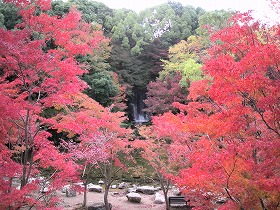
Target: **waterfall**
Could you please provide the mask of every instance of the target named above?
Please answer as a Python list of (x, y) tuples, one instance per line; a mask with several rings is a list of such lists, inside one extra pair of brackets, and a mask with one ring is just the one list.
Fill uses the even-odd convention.
[(149, 113), (143, 111), (143, 110), (145, 107), (144, 100), (146, 99), (146, 95), (144, 90), (142, 90), (136, 89), (135, 91), (134, 89), (134, 94), (131, 100), (130, 105), (131, 115), (132, 121), (133, 121), (137, 124), (139, 124), (147, 122), (150, 120), (150, 116)]

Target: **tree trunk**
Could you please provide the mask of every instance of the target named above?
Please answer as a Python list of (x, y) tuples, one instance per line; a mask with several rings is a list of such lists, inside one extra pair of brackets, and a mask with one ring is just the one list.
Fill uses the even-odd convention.
[(265, 205), (265, 204), (261, 198), (260, 201), (260, 202), (263, 210), (267, 210), (266, 206)]
[(166, 210), (170, 210), (169, 206), (168, 193), (170, 181), (169, 179), (167, 180), (166, 181), (166, 186), (163, 184), (165, 184), (165, 180), (162, 175), (159, 175), (161, 187), (163, 191), (164, 197), (165, 198)]
[(84, 185), (84, 192), (83, 205), (81, 206), (86, 207), (87, 205), (87, 186), (89, 179), (89, 175), (92, 167), (90, 166), (89, 165), (87, 172), (86, 170), (87, 166), (85, 165), (83, 176), (83, 177), (86, 176), (86, 178), (85, 178), (83, 183)]
[(108, 196), (110, 185), (110, 183), (105, 183), (105, 187), (104, 198), (104, 202), (106, 210), (110, 210), (111, 209), (108, 201)]
[(84, 183), (84, 189), (83, 202), (82, 206), (85, 207), (86, 207), (87, 203), (87, 191), (88, 177), (87, 177)]
[(29, 139), (29, 115), (30, 111), (31, 110), (27, 109), (26, 117), (24, 121), (24, 131), (23, 144), (25, 147), (24, 151), (21, 154), (21, 162), (23, 169), (23, 171), (21, 181), (21, 185), (20, 189), (22, 189), (28, 182), (28, 166), (29, 168), (31, 164), (29, 165), (28, 163), (29, 141), (31, 141), (30, 137)]

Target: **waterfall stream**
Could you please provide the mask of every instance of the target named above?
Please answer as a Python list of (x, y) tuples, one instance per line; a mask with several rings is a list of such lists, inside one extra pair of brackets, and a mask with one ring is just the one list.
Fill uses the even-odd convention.
[(136, 89), (134, 92), (134, 96), (132, 98), (130, 102), (130, 109), (132, 121), (136, 123), (137, 124), (139, 124), (147, 122), (150, 120), (150, 116), (149, 113), (143, 111), (144, 107), (145, 109), (145, 105), (144, 101), (146, 98), (146, 94), (144, 90), (140, 90)]

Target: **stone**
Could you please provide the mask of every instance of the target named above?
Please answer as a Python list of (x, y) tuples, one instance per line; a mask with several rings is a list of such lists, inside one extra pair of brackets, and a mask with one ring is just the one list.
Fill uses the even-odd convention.
[(137, 188), (135, 187), (131, 187), (133, 188), (127, 188), (126, 192), (127, 190), (127, 193), (131, 193), (134, 192), (135, 193)]
[(11, 187), (18, 189), (19, 188), (20, 190), (21, 180), (18, 178), (14, 178), (12, 179), (12, 183)]
[(165, 203), (165, 199), (163, 195), (159, 193), (157, 193), (156, 192), (155, 197), (154, 203), (157, 204), (161, 204)]
[(37, 179), (33, 177), (32, 177), (28, 179), (28, 183), (31, 183), (37, 181)]
[(125, 182), (121, 182), (123, 183), (120, 183), (118, 187), (119, 189), (123, 189), (128, 188), (128, 184)]
[(129, 202), (140, 203), (141, 201), (141, 195), (138, 193), (129, 193), (125, 196), (127, 197)]
[(40, 191), (41, 193), (45, 193), (49, 191), (49, 188), (47, 187), (41, 187)]
[(136, 188), (136, 192), (139, 192), (145, 194), (151, 195), (155, 193), (156, 190), (157, 189), (152, 186), (141, 186)]
[(155, 190), (158, 191), (162, 190), (162, 188), (160, 187), (155, 187)]
[(103, 183), (104, 185), (104, 181), (103, 180), (99, 180), (98, 184), (102, 185)]
[(87, 186), (88, 191), (93, 192), (97, 192), (102, 193), (103, 188), (99, 185), (95, 185), (91, 183), (90, 182)]
[(76, 195), (76, 190), (73, 188), (70, 187), (66, 189), (66, 197), (75, 197)]
[(62, 187), (61, 190), (62, 193), (66, 193), (66, 190), (70, 188), (70, 185), (66, 185)]
[[(89, 210), (106, 210), (105, 205), (104, 203), (92, 203), (94, 204), (90, 204), (87, 208)], [(112, 207), (111, 203), (109, 203), (110, 209), (112, 209)]]
[(50, 182), (48, 181), (42, 181), (44, 182), (39, 182), (40, 190), (41, 193), (45, 193), (49, 191)]
[(178, 196), (182, 195), (181, 194), (181, 192), (178, 188), (174, 187), (173, 189), (172, 187), (172, 191), (173, 195)]
[(215, 203), (220, 204), (226, 203), (228, 199), (226, 198), (228, 197), (220, 197), (216, 199), (215, 202)]
[(75, 185), (79, 187), (84, 188), (84, 183), (82, 182), (78, 182), (73, 185)]

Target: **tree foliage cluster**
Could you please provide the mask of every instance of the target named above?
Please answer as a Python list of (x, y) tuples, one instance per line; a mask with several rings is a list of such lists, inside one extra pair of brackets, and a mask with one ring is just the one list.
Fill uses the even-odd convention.
[[(170, 183), (176, 185), (196, 209), (279, 209), (280, 165), (280, 123), (279, 66), (280, 48), (279, 41), (280, 33), (279, 24), (263, 25), (251, 18), (250, 13), (241, 14), (224, 11), (205, 12), (199, 8), (187, 7), (171, 2), (147, 9), (138, 14), (129, 10), (113, 10), (101, 3), (83, 0), (59, 1), (1, 1), (0, 14), (0, 126), (0, 179), (1, 209), (16, 209), (22, 207), (45, 209), (55, 208), (58, 201), (54, 192), (64, 185), (82, 180), (84, 184), (85, 199), (82, 205), (86, 206), (86, 185), (93, 170), (99, 170), (105, 181), (105, 205), (109, 210), (108, 192), (116, 173), (127, 168), (125, 164), (133, 160), (131, 153), (135, 147), (154, 169), (164, 192), (168, 209), (167, 195)], [(133, 138), (131, 130), (121, 126), (126, 114), (118, 111), (126, 109), (127, 99), (133, 88), (147, 88), (146, 110), (153, 114), (152, 125), (137, 127), (141, 140), (129, 141)], [(274, 7), (279, 8), (279, 1), (272, 1)], [(20, 180), (20, 186), (14, 187), (16, 180)], [(48, 192), (43, 190), (48, 182)], [(127, 159), (120, 159), (120, 154)]]
[[(279, 128), (279, 109), (279, 55), (280, 51), (279, 40), (279, 24), (268, 27), (257, 22), (247, 13), (243, 14), (237, 13), (232, 18), (227, 26), (215, 32), (211, 37), (211, 46), (207, 51), (208, 56), (203, 59), (202, 72), (204, 76), (197, 80), (190, 81), (189, 93), (187, 97), (188, 104), (174, 102), (173, 106), (181, 111), (176, 113), (167, 112), (162, 115), (153, 117), (151, 127), (147, 127), (144, 134), (147, 140), (142, 148), (144, 157), (149, 152), (149, 159), (159, 173), (164, 175), (166, 180), (170, 180), (178, 186), (194, 208), (199, 209), (278, 209), (280, 200), (279, 187), (280, 180), (279, 171), (279, 141), (280, 137)], [(161, 146), (169, 148), (165, 153), (169, 159), (159, 160), (160, 151), (154, 150), (160, 140)], [(174, 163), (177, 168), (176, 173), (169, 170), (174, 168)]]
[(87, 1), (77, 1), (73, 0), (66, 3), (62, 1), (54, 1), (52, 4), (52, 14), (61, 15), (68, 12), (70, 5), (75, 5), (78, 10), (82, 13), (83, 20), (89, 23), (96, 24), (100, 24), (103, 30), (105, 35), (111, 39), (111, 54), (108, 62), (110, 66), (107, 70), (118, 73), (120, 83), (127, 88), (127, 96), (131, 95), (134, 88), (146, 89), (147, 84), (158, 76), (158, 72), (162, 69), (160, 59), (167, 58), (168, 48), (179, 41), (185, 39), (194, 34), (198, 26), (198, 17), (205, 12), (200, 8), (195, 8), (188, 6), (183, 6), (179, 3), (171, 2), (147, 9), (138, 14), (134, 11), (123, 9), (112, 10), (102, 3)]
[[(107, 53), (108, 39), (104, 37), (103, 32), (94, 25), (86, 23), (81, 18), (81, 14), (72, 6), (64, 16), (50, 15), (51, 1), (35, 2), (17, 1), (11, 3), (7, 2), (7, 7), (19, 12), (20, 21), (13, 22), (13, 29), (9, 31), (8, 22), (4, 22), (6, 27), (0, 29), (0, 67), (1, 71), (0, 88), (1, 99), (0, 108), (1, 135), (0, 142), (0, 192), (2, 200), (0, 205), (0, 209), (17, 209), (23, 207), (42, 209), (56, 208), (58, 200), (55, 194), (63, 185), (77, 182), (80, 178), (80, 174), (83, 166), (87, 168), (87, 177), (90, 173), (87, 167), (97, 167), (97, 163), (104, 168), (108, 167), (114, 171), (113, 167), (124, 168), (118, 159), (119, 150), (124, 150), (130, 131), (119, 126), (124, 119), (123, 112), (113, 113), (82, 92), (89, 86), (81, 79), (85, 73), (92, 71), (91, 62), (96, 63)], [(67, 145), (72, 142), (77, 147), (73, 150)], [(104, 80), (99, 79), (96, 84), (104, 85)], [(94, 72), (97, 80), (98, 72)], [(107, 179), (108, 174), (103, 174)], [(116, 82), (116, 78), (112, 76)]]

